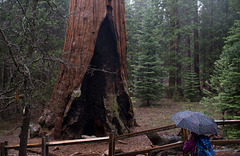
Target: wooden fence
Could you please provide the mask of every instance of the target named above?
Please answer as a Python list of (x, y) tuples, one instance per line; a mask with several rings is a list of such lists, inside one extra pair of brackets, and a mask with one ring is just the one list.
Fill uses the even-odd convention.
[[(167, 126), (161, 127), (143, 131), (117, 136), (114, 135), (114, 131), (110, 132), (110, 135), (106, 137), (93, 138), (89, 139), (77, 139), (73, 140), (55, 141), (49, 142), (48, 137), (47, 135), (42, 137), (42, 143), (40, 144), (29, 144), (28, 143), (27, 148), (42, 148), (42, 153), (41, 151), (42, 156), (48, 156), (49, 154), (49, 149), (47, 149), (51, 146), (55, 146), (68, 145), (79, 144), (95, 142), (109, 142), (109, 156), (134, 156), (138, 154), (141, 154), (155, 152), (172, 149), (174, 148), (178, 148), (183, 146), (183, 144), (187, 137), (187, 135), (186, 131), (182, 131), (184, 132), (184, 141), (180, 141), (173, 143), (148, 149), (146, 149), (124, 153), (119, 153), (115, 154), (115, 141), (121, 139), (137, 136), (149, 134), (155, 132), (163, 131), (172, 129), (177, 128), (176, 125), (169, 125)], [(0, 143), (0, 156), (7, 156), (8, 154), (8, 150), (10, 149), (14, 149), (18, 150), (20, 147), (20, 145), (8, 145), (7, 141)], [(235, 139), (233, 140), (211, 140), (211, 144), (213, 145), (217, 145), (240, 144), (240, 139)], [(215, 121), (218, 125), (231, 124), (240, 124), (240, 120), (215, 120)]]

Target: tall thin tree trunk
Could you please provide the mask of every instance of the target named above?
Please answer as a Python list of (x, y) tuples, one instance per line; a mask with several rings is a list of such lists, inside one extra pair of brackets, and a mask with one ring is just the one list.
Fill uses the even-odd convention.
[(199, 40), (198, 42), (199, 38), (199, 35), (198, 24), (199, 26), (198, 22), (199, 24), (198, 15), (198, 0), (195, 0), (195, 7), (194, 5), (195, 10), (194, 23), (195, 26), (194, 31), (194, 72), (196, 73), (197, 79), (199, 85), (198, 89), (200, 90), (201, 86), (200, 88), (200, 77), (199, 72), (200, 74), (199, 65)]
[(171, 67), (170, 71), (169, 72), (169, 84), (168, 97), (171, 98), (172, 98), (174, 90), (175, 90), (176, 78), (176, 70), (174, 69), (176, 66), (176, 41), (175, 37), (176, 21), (175, 22), (176, 12), (175, 8), (176, 3), (175, 0), (171, 0), (171, 4), (170, 19), (170, 26), (172, 38), (170, 42), (170, 48), (169, 63)]
[(147, 106), (150, 106), (150, 99), (148, 97), (147, 102)]
[[(177, 90), (179, 95), (182, 93), (181, 84), (182, 86), (182, 74), (181, 76), (182, 68), (181, 57), (182, 57), (180, 48), (180, 44), (181, 36), (180, 32), (178, 32), (176, 42), (176, 47), (177, 61), (176, 59), (177, 64), (176, 79)], [(179, 17), (179, 15), (180, 17), (178, 8), (177, 6), (175, 10), (176, 12), (176, 29), (180, 29), (180, 21)], [(178, 3), (178, 0), (176, 0), (176, 3)]]
[[(213, 31), (212, 31), (214, 23), (213, 25), (214, 21), (213, 16), (214, 11), (213, 8), (214, 7), (213, 4), (213, 0), (210, 0), (210, 25), (212, 29), (211, 28), (210, 37), (210, 51), (209, 49), (210, 55), (212, 54), (214, 49), (213, 38)], [(213, 63), (211, 60), (209, 65), (211, 66), (209, 67), (212, 67)]]
[[(186, 46), (187, 44), (187, 57), (191, 59), (192, 55), (191, 54), (191, 39), (189, 35), (188, 34), (187, 38), (186, 42), (187, 40)], [(191, 65), (187, 67), (189, 68), (187, 70), (191, 69)]]

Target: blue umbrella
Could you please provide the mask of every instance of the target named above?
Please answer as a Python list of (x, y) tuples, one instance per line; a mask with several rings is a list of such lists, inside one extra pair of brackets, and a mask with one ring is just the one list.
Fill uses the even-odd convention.
[(217, 134), (217, 125), (212, 118), (210, 118), (199, 112), (194, 112), (187, 110), (186, 111), (175, 113), (177, 114), (172, 115), (172, 118), (176, 125), (179, 127), (186, 129), (199, 135), (208, 134)]

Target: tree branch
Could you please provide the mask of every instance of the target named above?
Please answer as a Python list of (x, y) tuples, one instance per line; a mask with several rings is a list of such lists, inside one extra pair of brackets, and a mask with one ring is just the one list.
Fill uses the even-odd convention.
[[(59, 10), (53, 8), (53, 7), (48, 0), (45, 1), (48, 3), (48, 4), (52, 9), (54, 11), (58, 14), (60, 15), (60, 18), (61, 16), (64, 20), (65, 18), (59, 11)], [(56, 4), (53, 2), (52, 2), (55, 6), (57, 8)]]
[(23, 7), (22, 4), (18, 1), (20, 0), (17, 0), (17, 1), (21, 8), (24, 15), (25, 15), (26, 11)]
[(22, 72), (19, 68), (19, 66), (15, 58), (14, 59), (13, 51), (10, 44), (7, 39), (7, 38), (1, 28), (0, 27), (0, 32), (3, 38), (5, 43), (6, 43), (7, 47), (8, 47), (11, 58), (13, 61), (15, 66), (19, 72), (19, 73), (24, 74), (24, 72)]

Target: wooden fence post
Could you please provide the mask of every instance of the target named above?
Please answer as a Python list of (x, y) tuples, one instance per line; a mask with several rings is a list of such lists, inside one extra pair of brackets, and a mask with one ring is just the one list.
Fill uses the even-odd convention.
[(115, 154), (115, 135), (114, 130), (112, 130), (109, 135), (109, 154), (108, 155), (110, 156), (114, 156)]
[(5, 147), (3, 146), (5, 146), (4, 142), (1, 142), (0, 145), (0, 156), (4, 156), (5, 154)]
[(5, 146), (4, 147), (5, 152), (5, 156), (8, 156), (8, 151), (5, 147), (6, 145), (7, 147), (8, 143), (7, 139), (4, 143)]
[(46, 140), (45, 136), (42, 136), (42, 156), (46, 156)]
[(46, 137), (46, 155), (49, 156), (49, 146), (47, 144), (49, 141), (49, 134), (47, 134)]
[(47, 135), (45, 136), (43, 136), (42, 139), (42, 156), (48, 156), (49, 154), (48, 145), (47, 145), (49, 138), (49, 136)]

